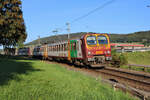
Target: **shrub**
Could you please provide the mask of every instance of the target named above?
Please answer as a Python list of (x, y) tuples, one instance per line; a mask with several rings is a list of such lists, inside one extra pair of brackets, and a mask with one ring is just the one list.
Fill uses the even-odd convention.
[(121, 65), (126, 65), (128, 63), (127, 58), (123, 53), (119, 56), (120, 64)]
[(127, 58), (123, 53), (121, 54), (117, 53), (116, 50), (113, 49), (112, 52), (112, 63), (111, 64), (116, 67), (121, 67), (119, 66), (124, 65), (128, 63)]

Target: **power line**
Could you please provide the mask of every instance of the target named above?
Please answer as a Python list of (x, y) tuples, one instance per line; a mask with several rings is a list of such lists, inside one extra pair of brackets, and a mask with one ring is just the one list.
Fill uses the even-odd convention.
[(77, 18), (70, 22), (72, 23), (79, 20), (84, 18), (92, 14), (93, 13), (94, 13), (99, 10), (104, 8), (108, 5), (114, 2), (116, 0), (111, 0), (98, 7), (92, 10), (86, 14)]
[[(101, 9), (105, 8), (107, 6), (114, 2), (115, 0), (110, 0), (110, 1), (104, 3), (103, 5), (101, 5), (98, 7), (90, 11), (90, 12), (87, 13), (88, 14), (83, 15), (71, 21), (70, 21), (69, 25), (75, 22), (80, 20), (92, 14)], [(67, 26), (64, 26), (62, 28), (58, 28), (61, 29)], [(70, 26), (69, 26), (70, 27)], [(70, 28), (69, 29), (70, 29)], [(67, 29), (68, 30), (68, 29)], [(58, 32), (58, 31), (57, 32)]]

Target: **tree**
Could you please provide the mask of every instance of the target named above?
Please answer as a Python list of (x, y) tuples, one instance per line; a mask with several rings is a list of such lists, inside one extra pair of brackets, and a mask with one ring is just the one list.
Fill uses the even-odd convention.
[(21, 42), (23, 43), (25, 40), (27, 36), (26, 31), (25, 23), (24, 22), (23, 15), (21, 7), (22, 2), (19, 0), (0, 0), (0, 45), (3, 45), (4, 48), (12, 48), (17, 45), (17, 44)]

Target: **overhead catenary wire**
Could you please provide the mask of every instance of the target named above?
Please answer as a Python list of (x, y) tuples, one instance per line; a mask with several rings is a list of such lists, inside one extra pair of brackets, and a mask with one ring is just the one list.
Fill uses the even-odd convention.
[(70, 23), (73, 23), (82, 19), (100, 10), (101, 9), (102, 9), (114, 2), (116, 0), (111, 0), (107, 2), (106, 2), (102, 5), (101, 5), (98, 7), (92, 10), (84, 15), (81, 16), (71, 21)]
[[(94, 9), (85, 14), (81, 16), (76, 18), (73, 20), (67, 23), (72, 24), (73, 24), (73, 23), (85, 18), (86, 17), (87, 17), (92, 14), (102, 9), (111, 4), (115, 1), (117, 0), (110, 0), (108, 1)], [(58, 29), (64, 30), (62, 29), (66, 27), (66, 26), (67, 25), (64, 26)]]

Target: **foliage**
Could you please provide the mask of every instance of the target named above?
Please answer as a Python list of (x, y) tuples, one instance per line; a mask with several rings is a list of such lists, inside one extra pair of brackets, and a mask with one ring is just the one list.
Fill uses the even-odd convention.
[(141, 32), (137, 32), (130, 34), (112, 34), (110, 35), (111, 39), (111, 42), (128, 43), (133, 43), (137, 42), (145, 44), (150, 45), (150, 31), (139, 31)]
[(25, 45), (21, 42), (23, 41), (19, 41), (17, 44), (18, 48), (23, 48), (24, 46)]
[(81, 73), (69, 70), (57, 64), (49, 64), (42, 62), (38, 60), (20, 60), (17, 58), (19, 60), (11, 59), (6, 59), (0, 63), (0, 75), (3, 76), (5, 75), (7, 77), (1, 77), (1, 81), (0, 82), (2, 82), (2, 80), (5, 80), (4, 84), (0, 84), (0, 96), (1, 100), (136, 100), (128, 94), (125, 94), (120, 91), (113, 91), (113, 89), (108, 85), (100, 83), (93, 78), (81, 74)]
[(5, 49), (6, 48), (13, 48), (11, 47), (16, 46), (19, 41), (20, 41), (24, 42), (27, 36), (26, 31), (25, 25), (22, 12), (21, 7), (21, 1), (19, 0), (0, 0), (0, 45), (3, 45)]
[(115, 49), (112, 49), (112, 65), (116, 67), (120, 67), (122, 65), (126, 65), (128, 63), (127, 58), (123, 53), (121, 54), (117, 53)]
[(128, 64), (127, 57), (122, 53), (119, 57), (120, 61), (120, 65), (124, 65)]

